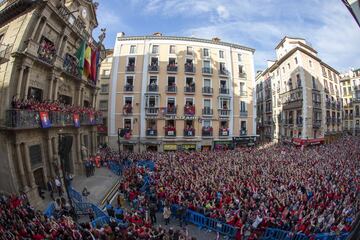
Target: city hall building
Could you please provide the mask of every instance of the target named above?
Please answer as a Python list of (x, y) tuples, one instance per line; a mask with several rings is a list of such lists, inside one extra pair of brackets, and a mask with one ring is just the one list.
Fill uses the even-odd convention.
[(147, 150), (165, 151), (219, 149), (231, 147), (233, 137), (254, 135), (256, 131), (253, 87), (255, 82), (253, 57), (254, 49), (236, 44), (224, 42), (217, 38), (211, 40), (187, 37), (162, 36), (161, 32), (148, 36), (127, 36), (123, 33), (118, 33), (114, 49), (110, 86), (108, 128), (109, 144), (115, 148), (120, 143), (121, 150), (137, 152)]
[(14, 109), (11, 103), (13, 97), (23, 102), (29, 99), (38, 102), (46, 100), (52, 101), (57, 100), (63, 104), (84, 107), (95, 106), (97, 90), (96, 85), (83, 76), (78, 74), (76, 53), (82, 42), (89, 41), (96, 47), (98, 43), (92, 38), (92, 30), (97, 26), (96, 11), (97, 5), (91, 1), (83, 0), (51, 1), (6, 0), (0, 3), (0, 116), (0, 192), (17, 193), (24, 191), (35, 206), (39, 203), (38, 186), (45, 190), (47, 181), (63, 174), (59, 154), (59, 143), (64, 135), (71, 139), (69, 154), (64, 164), (64, 171), (73, 174), (80, 174), (83, 170), (83, 165), (81, 153), (82, 145), (86, 148), (89, 154), (94, 153), (96, 149), (96, 123), (102, 123), (100, 116), (93, 116), (92, 121), (87, 114), (79, 113), (75, 115), (62, 112), (55, 112), (50, 109), (45, 109), (43, 113), (29, 109)]

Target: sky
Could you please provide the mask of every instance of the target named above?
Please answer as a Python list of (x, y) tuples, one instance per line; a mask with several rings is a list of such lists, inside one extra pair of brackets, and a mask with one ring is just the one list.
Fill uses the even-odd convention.
[(210, 39), (216, 36), (225, 41), (242, 45), (256, 49), (254, 57), (255, 70), (261, 70), (266, 68), (266, 61), (275, 59), (275, 47), (281, 40), (285, 36), (305, 38), (318, 52), (318, 56), (325, 62), (340, 72), (346, 71), (352, 68), (360, 68), (360, 29), (341, 0), (98, 0), (99, 4), (97, 12), (99, 27), (94, 33), (96, 37), (100, 28), (107, 28), (105, 43), (106, 48), (114, 48), (116, 33), (125, 32), (126, 36), (135, 36), (150, 35), (155, 32), (160, 32), (164, 35), (196, 37)]

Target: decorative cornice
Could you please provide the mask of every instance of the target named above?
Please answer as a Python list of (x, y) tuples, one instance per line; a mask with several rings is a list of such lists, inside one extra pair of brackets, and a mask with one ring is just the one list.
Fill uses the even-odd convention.
[(127, 37), (118, 37), (117, 40), (120, 41), (125, 41), (144, 40), (172, 40), (187, 41), (205, 43), (217, 45), (219, 45), (231, 47), (248, 51), (251, 51), (253, 54), (255, 51), (255, 49), (243, 46), (242, 45), (218, 41), (220, 42), (215, 42), (211, 40), (191, 37), (171, 36), (129, 36)]

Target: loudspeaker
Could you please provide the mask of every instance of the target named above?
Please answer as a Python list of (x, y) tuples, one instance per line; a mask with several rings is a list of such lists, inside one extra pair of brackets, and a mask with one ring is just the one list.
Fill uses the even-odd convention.
[(64, 156), (70, 152), (72, 146), (73, 138), (72, 136), (64, 136), (60, 138), (59, 145), (59, 154), (60, 156)]

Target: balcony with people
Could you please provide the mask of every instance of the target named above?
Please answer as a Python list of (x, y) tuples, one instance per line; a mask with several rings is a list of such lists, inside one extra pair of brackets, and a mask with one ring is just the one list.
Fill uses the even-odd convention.
[(151, 76), (150, 79), (149, 84), (147, 90), (149, 92), (158, 92), (159, 90), (159, 88), (157, 82), (157, 77)]
[(133, 108), (131, 102), (127, 102), (123, 107), (123, 114), (127, 115), (131, 115), (133, 112)]
[(230, 132), (229, 129), (229, 125), (228, 121), (222, 121), (220, 122), (219, 133), (219, 137), (228, 137)]
[(145, 114), (148, 116), (154, 116), (158, 115), (159, 107), (159, 96), (150, 95), (145, 97)]
[(184, 88), (184, 93), (187, 94), (195, 94), (195, 83), (193, 78), (191, 77), (187, 77), (186, 80), (185, 84), (186, 84)]
[(229, 93), (229, 88), (227, 83), (228, 82), (224, 80), (220, 80), (220, 84), (219, 93), (220, 94), (228, 95)]
[(184, 115), (187, 116), (195, 116), (195, 107), (192, 102), (188, 101), (187, 101), (184, 107)]
[(168, 99), (168, 101), (165, 113), (167, 115), (176, 115), (177, 113), (177, 108), (175, 104), (175, 99), (171, 98), (173, 99)]
[(230, 115), (231, 110), (229, 109), (230, 101), (229, 99), (220, 99), (220, 108), (218, 109), (219, 117), (229, 117)]
[(226, 63), (220, 63), (219, 74), (219, 76), (224, 77), (225, 77), (229, 76), (229, 72), (226, 67), (225, 64)]
[(64, 71), (74, 76), (79, 77), (81, 76), (79, 71), (78, 69), (77, 58), (68, 53), (66, 53), (64, 58), (63, 67)]
[(157, 133), (156, 120), (154, 119), (150, 119), (146, 121), (146, 126), (147, 124), (146, 131), (146, 136), (149, 137), (157, 137)]
[(134, 57), (130, 57), (128, 60), (128, 63), (126, 67), (126, 72), (135, 72), (135, 59)]
[(187, 59), (185, 64), (184, 67), (185, 74), (195, 74), (196, 70), (192, 59)]
[(176, 137), (176, 133), (175, 120), (168, 120), (166, 121), (165, 132), (165, 136), (168, 137)]
[(194, 125), (193, 120), (186, 120), (185, 122), (184, 135), (182, 136), (187, 137), (195, 137), (195, 129), (193, 125), (193, 123)]
[(177, 73), (178, 69), (178, 64), (177, 66), (176, 59), (174, 58), (169, 58), (169, 62), (167, 66), (167, 72), (170, 73)]
[(208, 125), (207, 126), (203, 126), (202, 129), (202, 136), (205, 137), (212, 137), (213, 135), (213, 130), (212, 126)]
[(43, 61), (49, 64), (53, 64), (56, 54), (56, 49), (55, 45), (52, 41), (47, 38), (43, 36), (41, 39), (39, 46), (38, 53), (38, 57)]
[(167, 90), (166, 88), (167, 93), (176, 93), (177, 91), (177, 89), (175, 77), (171, 76), (168, 77), (168, 81)]
[(152, 57), (151, 60), (151, 62), (148, 67), (148, 72), (151, 73), (158, 73), (159, 71), (159, 65), (158, 58)]

